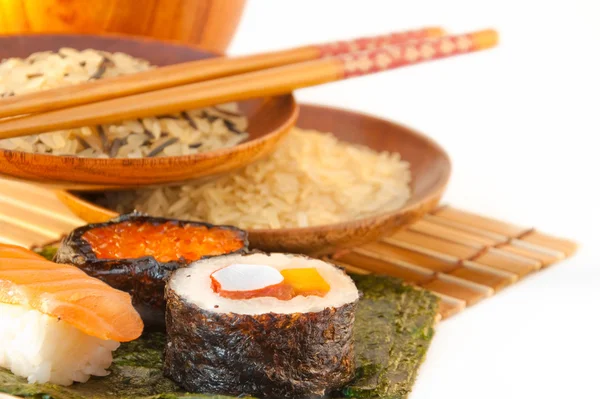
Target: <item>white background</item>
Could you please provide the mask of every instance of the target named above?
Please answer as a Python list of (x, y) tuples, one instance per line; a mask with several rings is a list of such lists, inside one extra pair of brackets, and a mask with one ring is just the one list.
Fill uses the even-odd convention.
[(582, 245), (577, 255), (526, 280), (440, 324), (411, 398), (600, 398), (600, 325), (597, 317), (600, 310), (600, 160), (600, 1), (475, 0), (403, 1), (250, 0), (230, 54), (250, 53), (431, 25), (441, 25), (454, 32), (494, 27), (501, 33), (501, 46), (491, 51), (298, 91), (298, 100), (360, 110), (405, 123), (433, 137), (445, 147), (454, 161), (453, 175), (444, 201), (459, 207), (511, 221), (577, 240)]

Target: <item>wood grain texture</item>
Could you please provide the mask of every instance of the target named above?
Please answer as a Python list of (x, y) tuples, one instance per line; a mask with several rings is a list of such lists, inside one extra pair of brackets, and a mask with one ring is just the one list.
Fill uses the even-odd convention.
[(577, 245), (574, 243), (564, 239), (555, 237), (533, 230), (521, 236), (520, 239), (521, 240), (536, 246), (541, 246), (547, 248), (552, 248), (563, 252), (567, 256), (571, 256), (577, 249)]
[(491, 238), (462, 231), (451, 227), (438, 224), (425, 220), (419, 220), (419, 221), (411, 225), (409, 229), (411, 231), (440, 238), (451, 238), (453, 242), (477, 248), (481, 248), (483, 246), (492, 246), (499, 243), (498, 240), (491, 239)]
[(466, 308), (466, 301), (462, 300), (434, 292), (432, 292), (440, 298), (439, 312), (442, 319), (448, 318), (458, 313)]
[(541, 262), (524, 258), (514, 257), (504, 253), (488, 251), (477, 257), (476, 262), (480, 264), (513, 273), (521, 277), (541, 268)]
[(164, 66), (133, 74), (92, 81), (81, 84), (56, 88), (39, 92), (28, 93), (0, 99), (0, 118), (19, 115), (45, 112), (115, 98), (188, 84), (253, 71), (318, 59), (349, 52), (375, 48), (434, 36), (441, 36), (443, 31), (438, 28), (426, 28), (420, 30), (397, 32), (391, 34), (325, 44), (306, 46), (264, 53), (225, 58), (223, 57), (207, 58)]
[(382, 260), (369, 254), (363, 254), (356, 251), (339, 254), (333, 258), (337, 264), (346, 267), (349, 265), (361, 265), (362, 268), (374, 273), (394, 276), (411, 283), (422, 284), (432, 280), (434, 277), (434, 272), (425, 270), (421, 270), (403, 265), (398, 263), (392, 257), (386, 260)]
[[(432, 209), (415, 224), (405, 226), (411, 237), (416, 234), (425, 236), (428, 249), (398, 240), (403, 234), (388, 233), (387, 238), (376, 236), (384, 232), (365, 225), (359, 232), (373, 234), (373, 240), (365, 243), (351, 233), (346, 233), (349, 239), (355, 239), (353, 246), (328, 240), (327, 245), (331, 248), (346, 247), (325, 258), (354, 273), (366, 274), (371, 273), (393, 275), (419, 287), (429, 289), (440, 298), (440, 317), (447, 318), (509, 286), (540, 269), (544, 260), (555, 262), (575, 252), (576, 244), (568, 240), (550, 236), (529, 228), (515, 228), (513, 224), (452, 208), (444, 207), (452, 210), (452, 220), (433, 215), (440, 212)], [(75, 210), (78, 216), (93, 222), (101, 222), (114, 215), (111, 211), (91, 206), (78, 197), (64, 191), (56, 192), (62, 197), (60, 202), (49, 189), (16, 181), (0, 180), (0, 241), (28, 246), (56, 238), (84, 222), (70, 213), (69, 208)], [(310, 119), (299, 118), (304, 127), (336, 131), (336, 126), (347, 132), (346, 140), (358, 140), (380, 150), (385, 145), (374, 136), (361, 134), (359, 127), (365, 125), (377, 131), (390, 129), (387, 122), (376, 119), (368, 123), (364, 121), (365, 116), (344, 111), (338, 117), (337, 110), (314, 106), (301, 106), (314, 114)], [(320, 229), (321, 235), (304, 237), (300, 234), (288, 236), (281, 231), (272, 234), (267, 242), (273, 245), (321, 245), (320, 240), (327, 240), (329, 227)], [(422, 177), (413, 183), (413, 189), (423, 195), (437, 179)], [(423, 140), (407, 135), (400, 141), (416, 150), (421, 144), (411, 144), (411, 140)], [(490, 227), (495, 231), (518, 233), (527, 231), (515, 237), (500, 235), (481, 228)], [(457, 253), (454, 246), (447, 247), (448, 243), (466, 247), (468, 251)], [(507, 243), (519, 249), (518, 254), (501, 247)], [(471, 255), (474, 249), (476, 254), (466, 259), (457, 255)], [(540, 254), (554, 257), (551, 259), (541, 259)], [(450, 247), (452, 254), (442, 252)], [(269, 231), (263, 231), (267, 238)], [(413, 199), (411, 205), (418, 201)]]
[[(352, 58), (361, 52), (332, 57), (174, 87), (57, 110), (5, 119), (0, 122), (0, 137), (5, 138), (92, 125), (114, 123), (125, 120), (177, 112), (232, 101), (242, 101), (241, 108), (249, 119), (249, 140), (235, 147), (189, 156), (130, 159), (96, 159), (17, 152), (4, 150), (0, 151), (0, 174), (36, 182), (78, 189), (127, 188), (182, 183), (228, 172), (257, 160), (271, 152), (278, 141), (289, 131), (297, 116), (297, 109), (290, 92), (298, 88), (312, 86), (366, 73), (377, 72), (438, 58), (468, 53), (495, 45), (497, 37), (492, 30), (426, 41), (437, 48), (436, 57), (410, 56), (414, 44), (397, 44), (370, 52), (369, 67), (364, 69), (360, 60)], [(72, 36), (52, 36), (49, 51), (65, 46), (78, 48), (89, 47), (105, 50), (104, 39), (96, 37)], [(0, 58), (14, 56), (10, 49), (40, 46), (40, 40), (48, 45), (48, 37), (26, 37), (0, 38), (9, 45), (0, 47)], [(138, 50), (143, 59), (149, 51), (149, 41), (123, 39), (112, 43), (116, 50), (135, 55), (133, 50)], [(159, 53), (169, 52), (184, 58), (180, 62), (208, 55), (182, 47), (152, 42), (153, 47), (160, 46)], [(374, 226), (379, 223), (377, 230), (390, 229), (390, 218), (371, 218)], [(384, 51), (394, 60), (390, 63), (380, 62)], [(405, 218), (394, 222), (397, 227), (409, 220)], [(444, 50), (444, 40), (451, 44), (452, 49)], [(479, 40), (491, 36), (493, 41)], [(348, 67), (357, 73), (348, 73)], [(27, 48), (27, 53), (33, 52), (32, 48)], [(362, 227), (354, 225), (351, 230)], [(461, 48), (462, 41), (468, 44)]]
[(480, 253), (478, 249), (463, 245), (454, 243), (450, 241), (406, 230), (400, 230), (385, 240), (394, 244), (400, 243), (412, 245), (412, 248), (416, 248), (430, 251), (432, 253), (436, 253), (450, 256), (459, 259), (468, 259), (473, 257)]
[(123, 121), (174, 113), (230, 102), (242, 102), (242, 108), (245, 101), (260, 101), (265, 98), (283, 98), (296, 89), (317, 85), (338, 80), (339, 70), (338, 60), (333, 59), (322, 59), (313, 61), (262, 70), (200, 82), (86, 104), (35, 114), (30, 114), (0, 121), (0, 138), (10, 138), (51, 131), (69, 129), (102, 124), (119, 123)]
[(422, 253), (407, 249), (397, 245), (391, 244), (385, 238), (379, 241), (368, 243), (353, 251), (357, 252), (366, 253), (373, 257), (378, 257), (384, 259), (393, 259), (394, 263), (408, 265), (414, 267), (420, 267), (435, 272), (448, 272), (455, 269), (459, 266), (458, 262), (454, 262), (442, 259)]
[(507, 244), (498, 247), (498, 248), (508, 252), (528, 258), (533, 259), (540, 262), (543, 267), (547, 266), (560, 260), (566, 256), (562, 253), (557, 254), (559, 255), (554, 255), (525, 248), (522, 248), (511, 244)]
[(447, 281), (437, 279), (425, 284), (422, 287), (428, 290), (465, 301), (468, 306), (475, 304), (486, 297), (484, 293), (466, 286)]
[[(469, 34), (451, 36), (435, 39), (426, 39), (413, 43), (400, 43), (372, 50), (355, 52), (304, 62), (297, 63), (199, 82), (194, 82), (178, 86), (116, 98), (111, 98), (96, 102), (35, 114), (28, 114), (0, 121), (0, 138), (9, 138), (49, 131), (76, 128), (90, 125), (116, 123), (125, 120), (172, 113), (227, 102), (240, 101), (268, 96), (284, 95), (298, 89), (322, 84), (351, 77), (380, 72), (436, 59), (455, 56), (479, 50), (477, 38), (481, 35), (489, 35), (488, 30)], [(428, 45), (432, 48), (433, 54), (421, 54)], [(444, 43), (450, 45), (449, 50), (445, 50)]]
[(34, 245), (39, 245), (59, 239), (62, 235), (85, 223), (72, 214), (67, 206), (60, 202), (52, 191), (45, 188), (21, 182), (0, 179), (0, 242), (28, 247)]
[[(343, 267), (349, 267), (374, 273), (395, 275), (410, 283), (430, 290), (441, 298), (440, 316), (446, 318), (513, 284), (522, 278), (546, 266), (554, 264), (575, 252), (576, 244), (568, 240), (548, 236), (529, 228), (518, 227), (510, 223), (448, 207), (441, 207), (400, 231), (350, 250), (340, 251), (327, 258)], [(531, 241), (525, 241), (529, 236)]]
[(495, 291), (499, 290), (514, 282), (514, 279), (508, 276), (484, 271), (472, 268), (462, 267), (450, 272), (449, 274), (455, 277), (470, 281), (490, 287)]
[[(183, 182), (227, 172), (252, 162), (270, 153), (296, 122), (298, 109), (292, 95), (277, 96), (240, 102), (241, 109), (248, 116), (249, 122), (248, 132), (251, 138), (236, 147), (190, 156), (132, 159), (98, 159), (25, 153), (5, 150), (0, 150), (0, 175), (41, 183), (55, 187), (65, 187), (81, 189), (103, 189), (109, 187), (126, 187)], [(35, 51), (56, 50), (64, 46), (80, 49), (93, 48), (113, 52), (120, 51), (149, 60), (152, 64), (165, 65), (215, 56), (190, 47), (167, 44), (147, 39), (142, 40), (110, 37), (61, 35), (42, 36), (0, 37), (0, 59), (9, 56), (25, 56)]]
[(528, 228), (517, 226), (513, 224), (501, 221), (467, 212), (464, 212), (451, 207), (443, 207), (434, 213), (436, 216), (451, 220), (451, 221), (460, 222), (469, 226), (477, 228), (508, 237), (516, 237), (528, 231)]
[(89, 34), (112, 33), (141, 36), (164, 40), (176, 41), (196, 45), (203, 49), (221, 54), (225, 52), (235, 32), (245, 5), (245, 0), (105, 0), (98, 1), (77, 0), (0, 0), (0, 34), (41, 33), (80, 33)]

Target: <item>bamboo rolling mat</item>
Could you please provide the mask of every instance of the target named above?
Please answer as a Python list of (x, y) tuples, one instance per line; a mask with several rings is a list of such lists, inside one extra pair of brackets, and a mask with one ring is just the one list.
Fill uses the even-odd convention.
[[(369, 243), (351, 250), (337, 253), (328, 259), (352, 272), (389, 274), (431, 291), (441, 298), (441, 317), (446, 318), (514, 283), (533, 272), (549, 266), (573, 254), (577, 244), (567, 240), (549, 236), (536, 230), (477, 215), (444, 205), (412, 225), (376, 242)], [(50, 190), (24, 183), (0, 179), (0, 241), (29, 247), (58, 239), (64, 234), (85, 223), (70, 212), (54, 195)]]
[(361, 273), (375, 272), (399, 277), (405, 281), (431, 291), (441, 298), (441, 317), (446, 318), (490, 296), (533, 272), (549, 266), (573, 254), (576, 249), (576, 244), (568, 240), (552, 237), (531, 228), (525, 228), (501, 221), (477, 215), (448, 206), (443, 206), (408, 227), (378, 241), (361, 246), (350, 251), (339, 252), (328, 259), (350, 271)]

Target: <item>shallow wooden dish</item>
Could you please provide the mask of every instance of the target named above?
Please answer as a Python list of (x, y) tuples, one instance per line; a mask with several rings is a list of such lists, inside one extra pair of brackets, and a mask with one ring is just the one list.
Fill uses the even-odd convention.
[[(238, 146), (202, 154), (188, 156), (130, 159), (98, 159), (36, 154), (4, 150), (0, 150), (0, 176), (26, 180), (62, 188), (92, 190), (178, 183), (227, 172), (250, 163), (271, 152), (278, 141), (286, 134), (296, 121), (298, 110), (292, 94), (238, 102), (249, 120), (249, 139)], [(90, 48), (112, 52), (122, 52), (148, 60), (153, 64), (159, 66), (212, 57), (216, 55), (195, 48), (147, 39), (112, 36), (56, 35), (24, 35), (20, 36), (0, 36), (0, 59), (8, 57), (25, 57), (36, 51), (57, 50), (61, 47), (70, 47), (78, 49)]]
[[(378, 150), (398, 151), (411, 165), (413, 195), (406, 205), (396, 210), (370, 217), (343, 223), (305, 228), (294, 228), (271, 230), (250, 230), (250, 243), (252, 247), (268, 251), (297, 252), (315, 255), (323, 255), (341, 248), (350, 247), (373, 240), (403, 225), (413, 222), (436, 207), (449, 180), (451, 168), (449, 157), (439, 145), (425, 136), (399, 124), (367, 115), (345, 110), (313, 105), (301, 105), (298, 126), (302, 128), (315, 129), (326, 132), (332, 132), (338, 137), (346, 141), (365, 145)], [(80, 194), (66, 191), (58, 191), (57, 195), (76, 215), (89, 222), (100, 222), (116, 216), (115, 212), (98, 206), (82, 198)]]

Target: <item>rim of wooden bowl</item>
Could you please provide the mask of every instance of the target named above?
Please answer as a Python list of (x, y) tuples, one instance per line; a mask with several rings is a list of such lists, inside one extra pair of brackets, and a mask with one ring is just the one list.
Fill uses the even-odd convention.
[[(277, 250), (280, 242), (297, 252), (304, 252), (319, 256), (330, 253), (336, 250), (372, 241), (401, 226), (414, 222), (437, 207), (449, 181), (452, 167), (450, 158), (446, 151), (434, 140), (422, 133), (390, 119), (378, 117), (371, 114), (336, 107), (305, 103), (300, 103), (301, 116), (303, 110), (310, 112), (318, 110), (344, 117), (356, 116), (362, 119), (376, 120), (393, 126), (417, 138), (433, 148), (441, 160), (446, 163), (446, 167), (441, 169), (441, 173), (436, 182), (424, 195), (417, 197), (411, 196), (405, 205), (399, 208), (349, 221), (315, 226), (274, 229), (249, 229), (250, 241), (261, 242), (261, 249)], [(313, 238), (297, 245), (290, 241), (290, 237), (303, 237)], [(355, 237), (344, 240), (345, 232), (353, 232)], [(307, 125), (304, 129), (314, 129)], [(331, 237), (332, 233), (338, 233)], [(303, 251), (297, 251), (302, 247)]]
[(148, 36), (137, 34), (127, 34), (114, 32), (92, 33), (80, 33), (58, 32), (20, 32), (22, 33), (7, 34), (9, 33), (0, 34), (0, 40), (3, 39), (17, 37), (47, 37), (51, 36), (56, 37), (73, 37), (77, 36), (86, 37), (95, 37), (115, 39), (130, 39), (139, 42), (159, 42), (161, 43), (184, 48), (189, 48), (201, 52), (211, 54), (215, 56), (224, 56), (224, 53), (219, 53), (204, 49), (191, 43), (186, 43), (172, 39), (165, 38), (163, 39), (158, 39)]
[[(298, 116), (298, 106), (292, 94), (254, 99), (238, 102), (243, 110), (260, 110), (261, 106), (279, 106), (287, 112), (281, 116), (283, 121), (274, 129), (255, 138), (251, 138), (235, 146), (198, 154), (167, 157), (145, 158), (115, 158), (105, 159), (50, 155), (0, 149), (0, 174), (4, 177), (71, 189), (90, 190), (118, 189), (183, 183), (224, 173), (246, 165), (270, 153), (276, 144), (293, 126)], [(79, 41), (78, 48), (89, 47), (84, 42), (90, 42), (89, 48), (93, 48), (110, 52), (121, 51), (126, 52), (122, 46), (145, 46), (169, 48), (182, 54), (174, 57), (188, 60), (217, 57), (220, 55), (188, 45), (144, 37), (114, 34), (91, 35), (81, 34), (20, 34), (18, 35), (0, 35), (0, 41), (38, 40), (38, 43), (31, 44), (28, 53), (43, 51), (40, 47), (48, 48), (48, 43), (61, 40), (66, 43), (57, 46), (70, 46)], [(208, 173), (197, 172), (194, 176), (182, 177), (175, 172), (184, 167), (197, 167), (201, 162), (216, 170)], [(172, 171), (171, 177), (146, 178), (144, 183), (136, 182), (138, 172), (149, 172), (167, 168)], [(61, 171), (65, 177), (58, 179), (48, 172), (32, 171), (30, 165)], [(237, 155), (246, 156), (243, 162), (225, 167), (218, 161), (228, 161)], [(95, 182), (81, 178), (69, 181), (69, 170), (77, 170), (89, 179), (95, 177)], [(139, 53), (132, 56), (150, 59), (152, 64), (167, 65), (173, 62), (160, 63), (152, 60), (153, 54), (145, 56)], [(119, 169), (129, 171), (125, 176), (118, 174)]]
[[(432, 149), (437, 161), (442, 163), (436, 168), (439, 173), (432, 185), (421, 196), (411, 197), (405, 205), (396, 209), (344, 222), (316, 226), (274, 229), (248, 229), (252, 246), (271, 252), (302, 252), (318, 256), (331, 253), (335, 250), (340, 249), (374, 240), (399, 227), (413, 222), (436, 208), (447, 185), (451, 174), (451, 162), (447, 153), (437, 142), (421, 133), (396, 122), (364, 113), (333, 107), (310, 104), (300, 104), (300, 122), (302, 126), (302, 112), (310, 113), (316, 110), (332, 114), (332, 118), (349, 117), (356, 117), (386, 124), (416, 138)], [(71, 192), (62, 190), (57, 192), (57, 196), (77, 215), (88, 222), (101, 222), (118, 215), (113, 211), (99, 206)], [(311, 127), (301, 126), (306, 129)]]

